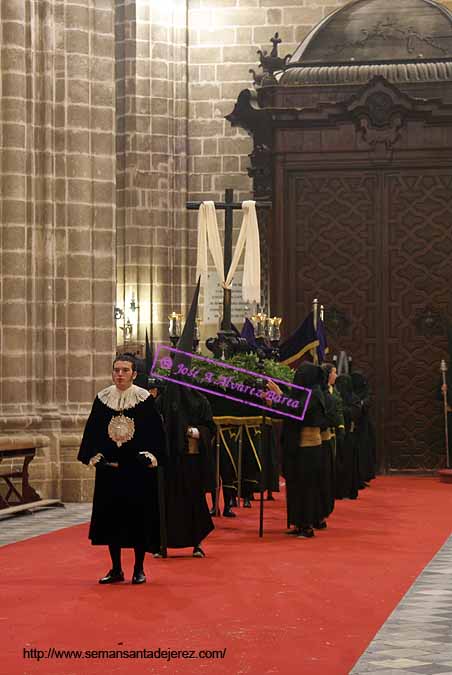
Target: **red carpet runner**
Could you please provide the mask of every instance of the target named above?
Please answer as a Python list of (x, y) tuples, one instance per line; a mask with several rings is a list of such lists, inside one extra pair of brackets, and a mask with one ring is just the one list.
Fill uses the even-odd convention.
[[(192, 559), (188, 550), (164, 560), (147, 559), (148, 584), (141, 586), (123, 585), (100, 587), (95, 580), (109, 569), (105, 548), (89, 546), (86, 524), (1, 548), (0, 594), (0, 672), (10, 675), (71, 675), (155, 673), (220, 673), (257, 675), (263, 673), (337, 675), (348, 673), (364, 649), (425, 565), (441, 547), (451, 531), (452, 487), (430, 478), (390, 477), (378, 479), (355, 501), (339, 501), (328, 528), (311, 540), (297, 540), (284, 534), (285, 518), (283, 495), (277, 495), (277, 502), (266, 504), (266, 533), (263, 541), (257, 538), (258, 503), (251, 510), (241, 509), (236, 520), (218, 519), (218, 527), (206, 543), (207, 559)], [(227, 650), (223, 659), (153, 658), (44, 658), (38, 662), (39, 651), (61, 650), (167, 650)], [(128, 580), (131, 573), (131, 556), (127, 553), (124, 566)]]

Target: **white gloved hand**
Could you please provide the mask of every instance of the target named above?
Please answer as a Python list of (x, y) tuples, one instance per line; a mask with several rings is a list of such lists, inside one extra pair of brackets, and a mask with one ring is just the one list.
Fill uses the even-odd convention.
[(89, 462), (89, 463), (91, 466), (95, 466), (102, 460), (100, 459), (104, 459), (104, 455), (102, 453), (98, 453), (92, 457)]
[(150, 460), (150, 467), (154, 468), (158, 466), (158, 462), (156, 457), (151, 453), (147, 451), (143, 451), (138, 454), (145, 456), (143, 457), (145, 457)]
[(198, 439), (200, 438), (200, 434), (199, 430), (195, 427), (189, 427), (187, 433), (188, 436), (193, 438)]

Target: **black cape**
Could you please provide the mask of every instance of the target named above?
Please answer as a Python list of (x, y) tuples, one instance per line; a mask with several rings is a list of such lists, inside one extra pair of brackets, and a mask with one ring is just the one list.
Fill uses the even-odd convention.
[(118, 468), (102, 464), (97, 465), (96, 472), (92, 514), (89, 532), (89, 537), (93, 545), (115, 545), (123, 548), (144, 547), (147, 552), (157, 552), (160, 547), (160, 541), (157, 476), (155, 469), (149, 467), (138, 453), (142, 451), (148, 451), (153, 453), (160, 465), (164, 460), (164, 435), (162, 421), (155, 408), (153, 398), (149, 397), (132, 408), (125, 410), (124, 415), (134, 421), (135, 431), (133, 438), (118, 448), (108, 435), (108, 425), (111, 419), (120, 412), (106, 406), (96, 397), (86, 424), (78, 457), (79, 461), (88, 464), (91, 458), (100, 451), (108, 462), (114, 462), (119, 464)]
[(345, 437), (338, 443), (337, 452), (336, 477), (336, 498), (340, 499), (345, 498), (356, 499), (358, 495), (359, 483), (359, 472), (357, 438), (355, 432), (351, 427), (355, 426), (359, 418), (361, 410), (361, 404), (359, 399), (353, 392), (353, 387), (350, 375), (339, 375), (336, 381), (336, 389), (342, 397), (345, 428)]
[[(175, 415), (169, 415), (170, 419), (164, 419), (168, 443), (168, 455), (165, 472), (166, 513), (167, 525), (167, 548), (181, 548), (198, 546), (202, 541), (214, 528), (205, 496), (205, 491), (211, 489), (214, 474), (212, 440), (216, 431), (209, 403), (205, 396), (195, 391), (184, 392), (183, 404)], [(187, 431), (189, 426), (198, 428), (200, 435), (198, 446), (199, 454), (191, 455), (187, 453), (188, 447)], [(171, 396), (171, 389), (167, 390), (157, 399), (157, 407), (160, 411), (171, 410), (171, 401), (165, 401), (165, 397)], [(173, 433), (168, 427), (175, 424), (180, 426), (180, 433)], [(179, 437), (178, 446), (174, 443)]]
[(374, 426), (370, 417), (371, 403), (372, 405), (370, 389), (367, 379), (360, 371), (354, 371), (351, 374), (354, 394), (360, 399), (361, 407), (360, 414), (356, 423), (355, 435), (358, 452), (358, 466), (359, 480), (361, 485), (375, 478), (376, 466), (376, 446)]

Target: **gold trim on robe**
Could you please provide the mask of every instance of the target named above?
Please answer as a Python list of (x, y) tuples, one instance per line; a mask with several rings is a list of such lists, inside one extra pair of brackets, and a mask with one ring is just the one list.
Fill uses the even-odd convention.
[(299, 443), (299, 447), (320, 446), (322, 442), (321, 436), (320, 427), (303, 427), (300, 432)]
[(188, 437), (188, 447), (187, 454), (191, 455), (195, 455), (199, 454), (199, 439), (192, 437)]

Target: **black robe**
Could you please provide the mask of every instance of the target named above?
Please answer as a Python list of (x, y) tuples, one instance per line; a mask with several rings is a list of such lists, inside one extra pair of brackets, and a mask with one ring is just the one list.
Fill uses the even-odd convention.
[[(287, 520), (289, 526), (293, 525), (298, 528), (310, 526), (320, 522), (325, 515), (324, 498), (322, 486), (322, 481), (326, 478), (323, 463), (325, 459), (321, 444), (317, 446), (300, 446), (300, 433), (303, 426), (324, 428), (326, 424), (326, 408), (323, 393), (320, 388), (323, 381), (323, 373), (319, 367), (309, 363), (303, 363), (297, 371), (294, 378), (294, 384), (312, 388), (312, 394), (304, 419), (300, 422), (285, 419), (283, 430), (283, 474), (286, 480)], [(296, 392), (292, 395), (295, 399)]]
[[(164, 419), (168, 440), (168, 458), (165, 470), (167, 541), (168, 548), (181, 548), (198, 546), (202, 541), (214, 528), (206, 500), (205, 491), (211, 489), (214, 478), (212, 440), (216, 431), (209, 403), (205, 396), (196, 391), (183, 391), (182, 403), (179, 413), (172, 415), (173, 419)], [(199, 454), (188, 454), (188, 441), (187, 432), (189, 426), (199, 429), (200, 436), (198, 444)], [(168, 388), (157, 401), (157, 408), (163, 413), (171, 408), (164, 396), (171, 396), (172, 389)], [(181, 434), (171, 434), (168, 427), (173, 424), (181, 425)], [(174, 447), (175, 438), (179, 438), (178, 447)]]
[[(334, 511), (335, 504), (336, 468), (335, 445), (333, 438), (329, 440), (322, 440), (322, 460), (323, 476), (321, 484), (321, 489), (323, 512), (323, 517), (327, 517)], [(326, 429), (322, 428), (322, 431), (334, 430), (337, 417), (337, 398), (330, 393), (326, 383), (323, 389), (323, 394), (325, 402), (325, 416), (327, 425)]]
[(91, 458), (99, 452), (104, 455), (106, 462), (118, 463), (118, 468), (101, 463), (96, 466), (96, 472), (92, 514), (89, 535), (93, 545), (114, 545), (124, 548), (142, 547), (149, 552), (157, 552), (160, 547), (160, 538), (157, 477), (156, 470), (147, 465), (139, 452), (144, 451), (152, 452), (160, 465), (165, 459), (164, 449), (165, 445), (162, 421), (156, 410), (152, 396), (132, 408), (124, 410), (124, 415), (134, 421), (135, 429), (133, 438), (119, 447), (108, 437), (108, 425), (111, 419), (120, 413), (106, 405), (96, 398), (86, 424), (78, 457), (79, 461), (88, 464)]
[(351, 377), (345, 374), (339, 376), (336, 381), (336, 387), (342, 398), (345, 428), (345, 435), (342, 441), (338, 443), (338, 458), (336, 474), (336, 498), (342, 499), (343, 498), (356, 499), (358, 495), (359, 483), (360, 485), (358, 470), (358, 450), (354, 428), (359, 418), (361, 410), (361, 404), (359, 399), (353, 392)]

